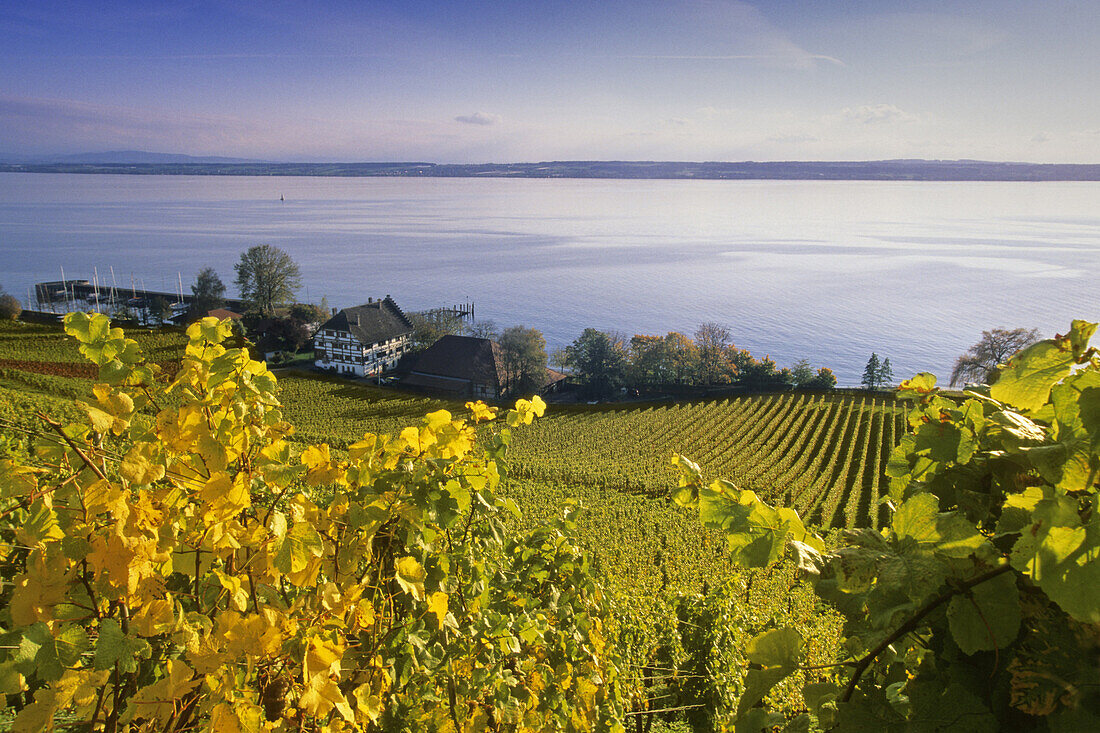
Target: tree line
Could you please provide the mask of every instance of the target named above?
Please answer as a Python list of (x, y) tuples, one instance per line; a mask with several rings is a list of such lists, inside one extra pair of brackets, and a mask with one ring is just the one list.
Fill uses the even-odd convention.
[(553, 355), (555, 365), (570, 369), (585, 395), (594, 399), (609, 398), (622, 390), (637, 391), (676, 387), (740, 386), (755, 391), (795, 388), (828, 389), (836, 386), (836, 377), (828, 367), (821, 367), (815, 372), (806, 359), (799, 360), (792, 368), (780, 368), (768, 355), (758, 360), (746, 350), (735, 346), (729, 330), (720, 324), (709, 322), (700, 325), (692, 338), (680, 332), (670, 332), (665, 335), (636, 335), (627, 340), (623, 336), (588, 328), (571, 344)]

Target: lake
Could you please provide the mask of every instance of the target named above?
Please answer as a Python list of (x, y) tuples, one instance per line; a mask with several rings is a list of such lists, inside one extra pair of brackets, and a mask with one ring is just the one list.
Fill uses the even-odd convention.
[(33, 282), (70, 277), (109, 279), (112, 265), (120, 286), (174, 291), (179, 272), (186, 288), (201, 267), (214, 266), (232, 292), (233, 265), (246, 247), (267, 242), (288, 251), (303, 270), (302, 299), (345, 307), (389, 294), (407, 311), (473, 301), (479, 318), (542, 329), (550, 347), (566, 345), (587, 326), (624, 333), (693, 332), (700, 322), (715, 321), (729, 328), (737, 345), (786, 366), (800, 358), (835, 369), (841, 385), (857, 384), (871, 351), (890, 358), (898, 380), (925, 369), (946, 378), (956, 357), (991, 327), (1039, 327), (1046, 336), (1067, 330), (1072, 317), (1098, 320), (1097, 284), (1100, 273), (1100, 183), (1000, 183), (256, 177), (85, 175), (0, 173), (0, 285), (23, 301)]

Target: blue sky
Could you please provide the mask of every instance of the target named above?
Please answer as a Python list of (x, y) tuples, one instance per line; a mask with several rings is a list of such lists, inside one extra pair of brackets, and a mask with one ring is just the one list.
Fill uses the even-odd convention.
[(15, 2), (0, 4), (0, 154), (39, 154), (132, 149), (292, 160), (421, 160), (445, 162), (500, 162), (560, 159), (701, 160), (809, 160), (917, 157), (1100, 163), (1100, 3), (1093, 0), (908, 0), (776, 0), (461, 2), (311, 2), (232, 0), (217, 2), (73, 2)]

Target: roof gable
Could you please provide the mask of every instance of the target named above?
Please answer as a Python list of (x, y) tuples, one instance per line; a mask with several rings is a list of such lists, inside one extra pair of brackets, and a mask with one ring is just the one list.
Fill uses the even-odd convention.
[(361, 343), (367, 345), (413, 333), (413, 326), (407, 317), (388, 295), (384, 299), (344, 309), (328, 320), (321, 326), (321, 330), (331, 330), (349, 333)]

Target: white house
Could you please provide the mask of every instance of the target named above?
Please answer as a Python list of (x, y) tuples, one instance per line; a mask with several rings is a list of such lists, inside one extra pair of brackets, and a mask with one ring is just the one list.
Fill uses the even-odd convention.
[(398, 361), (412, 346), (413, 325), (388, 294), (383, 300), (369, 299), (368, 303), (342, 310), (320, 326), (314, 337), (315, 365), (320, 368), (337, 371), (342, 374), (361, 376), (376, 375), (395, 367)]

